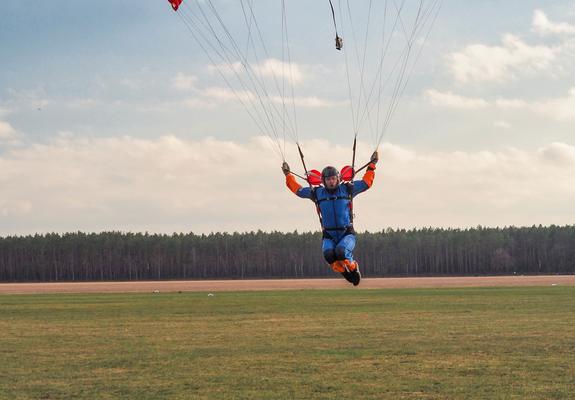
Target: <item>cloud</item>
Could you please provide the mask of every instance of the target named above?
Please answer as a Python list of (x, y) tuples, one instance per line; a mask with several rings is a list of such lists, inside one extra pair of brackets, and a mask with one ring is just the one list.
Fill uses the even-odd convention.
[(197, 83), (198, 79), (196, 76), (181, 74), (183, 73), (179, 73), (173, 78), (172, 83), (173, 87), (179, 90), (190, 90), (195, 88), (195, 84)]
[[(293, 98), (293, 102), (297, 107), (306, 108), (316, 108), (339, 107), (349, 103), (345, 101), (334, 101), (320, 98), (315, 96), (303, 97), (297, 97), (297, 96)], [(292, 103), (291, 97), (286, 97), (284, 101), (281, 97), (274, 96), (272, 100), (277, 104), (281, 104), (285, 101), (286, 105), (290, 106)]]
[[(46, 92), (43, 88), (37, 88), (35, 89), (22, 89), (18, 90), (14, 89), (8, 89), (8, 94), (10, 98), (10, 104), (17, 110), (25, 108), (29, 108), (38, 109), (44, 108), (52, 103), (48, 96)], [(11, 111), (15, 111), (14, 109)]]
[(575, 120), (575, 87), (569, 90), (566, 96), (532, 101), (522, 99), (506, 98), (501, 98), (491, 101), (481, 98), (468, 97), (448, 92), (443, 92), (431, 89), (425, 92), (426, 99), (434, 106), (456, 109), (474, 110), (490, 108), (511, 111), (521, 110), (536, 114), (558, 121), (571, 121)]
[(118, 81), (118, 84), (127, 88), (131, 90), (137, 90), (141, 89), (145, 87), (145, 82), (140, 79), (129, 77), (131, 78), (123, 78)]
[(2, 121), (0, 121), (0, 141), (5, 140), (11, 140), (15, 139), (17, 135), (16, 131), (9, 123)]
[(507, 33), (503, 37), (501, 46), (489, 46), (481, 44), (475, 44), (465, 47), (462, 51), (450, 54), (448, 58), (449, 66), (456, 80), (462, 83), (491, 81), (496, 82), (501, 82), (536, 72), (550, 69), (556, 60), (561, 48), (542, 45), (528, 45), (516, 36)]
[(564, 165), (571, 165), (575, 164), (575, 147), (564, 143), (555, 142), (543, 148), (538, 151), (539, 156), (544, 160), (553, 163)]
[(225, 88), (217, 87), (211, 87), (202, 91), (202, 95), (208, 98), (219, 100), (228, 101), (235, 101), (252, 102), (256, 100), (257, 98), (256, 94), (248, 90), (233, 90)]
[[(240, 99), (242, 103), (255, 105), (258, 109), (261, 105), (256, 93), (248, 90), (238, 90), (234, 91), (228, 88), (216, 87), (211, 87), (202, 91), (201, 96), (205, 99), (190, 99), (186, 100), (186, 105), (191, 106), (196, 105), (200, 107), (205, 107), (209, 104), (211, 108), (216, 105), (212, 100), (227, 102), (229, 101), (236, 102)], [(323, 99), (316, 96), (301, 97), (297, 96), (292, 98), (291, 95), (287, 95), (283, 98), (279, 96), (271, 96), (267, 97), (262, 94), (261, 101), (265, 104), (273, 103), (279, 105), (286, 104), (289, 108), (294, 102), (296, 106), (304, 108), (315, 108), (338, 107), (347, 104), (346, 102), (340, 102), (327, 99)]]
[(425, 96), (432, 105), (451, 108), (468, 109), (479, 109), (488, 107), (489, 103), (485, 100), (481, 98), (474, 98), (466, 97), (448, 92), (440, 92), (440, 91), (431, 89), (425, 92)]
[[(0, 235), (55, 231), (98, 231), (105, 230), (169, 232), (243, 231), (256, 229), (289, 231), (318, 229), (313, 203), (295, 197), (286, 189), (280, 169), (281, 160), (275, 157), (266, 138), (255, 138), (245, 143), (212, 139), (190, 140), (167, 135), (156, 139), (139, 139), (131, 137), (85, 139), (66, 133), (45, 144), (31, 144), (0, 155), (0, 214), (3, 220)], [(502, 225), (559, 224), (571, 223), (574, 217), (575, 185), (571, 184), (575, 171), (575, 146), (562, 143), (553, 143), (532, 151), (514, 149), (472, 152), (422, 152), (391, 144), (383, 145), (374, 188), (356, 199), (357, 229), (379, 230), (385, 227)], [(348, 147), (317, 139), (302, 142), (309, 168), (320, 169), (329, 163), (340, 167), (349, 162), (350, 152)], [(296, 172), (301, 172), (296, 148), (287, 145), (288, 161)], [(368, 159), (371, 147), (367, 144), (359, 143), (358, 161)]]
[(285, 63), (279, 60), (273, 58), (264, 60), (262, 63), (254, 66), (256, 73), (265, 77), (275, 77), (278, 79), (285, 79), (295, 85), (301, 83), (304, 79), (303, 67), (296, 63)]
[(217, 108), (217, 103), (208, 99), (204, 99), (195, 97), (193, 98), (188, 98), (183, 100), (180, 104), (186, 108), (190, 109), (201, 110), (211, 110)]
[(263, 60), (259, 63), (255, 63), (249, 62), (244, 65), (243, 63), (238, 61), (226, 64), (211, 65), (207, 68), (212, 71), (218, 71), (226, 75), (237, 75), (247, 82), (251, 82), (249, 76), (254, 75), (275, 80), (280, 85), (283, 78), (292, 85), (297, 85), (304, 81), (305, 71), (312, 71), (311, 67), (302, 65), (295, 63), (286, 63), (280, 60), (273, 58)]
[(11, 113), (11, 110), (6, 108), (0, 107), (0, 117), (3, 117)]
[(242, 63), (238, 61), (235, 62), (226, 64), (227, 63), (219, 64), (213, 64), (208, 66), (208, 71), (215, 73), (221, 73), (225, 75), (241, 74), (245, 69)]
[[(496, 151), (434, 153), (424, 154), (413, 152), (412, 156), (404, 161), (385, 165), (386, 176), (381, 180), (386, 182), (382, 193), (390, 205), (385, 213), (394, 220), (401, 214), (405, 220), (411, 220), (415, 215), (421, 221), (412, 225), (425, 225), (424, 221), (431, 226), (467, 226), (475, 224), (490, 225), (527, 225), (541, 223), (569, 224), (575, 213), (568, 210), (568, 199), (575, 199), (575, 187), (569, 183), (572, 179), (569, 175), (575, 173), (575, 147), (562, 143), (555, 143), (532, 152), (515, 149)], [(426, 211), (431, 216), (425, 217)]]
[(566, 96), (557, 98), (550, 98), (531, 102), (519, 99), (500, 99), (495, 102), (496, 106), (502, 109), (507, 109), (524, 110), (536, 113), (553, 119), (559, 121), (571, 121), (575, 120), (575, 88), (571, 88)]
[(575, 34), (575, 26), (567, 23), (560, 23), (552, 22), (542, 10), (535, 10), (533, 16), (532, 27), (533, 31), (541, 35), (571, 35)]
[(512, 126), (509, 122), (501, 120), (498, 120), (493, 122), (494, 127), (504, 129), (510, 129)]

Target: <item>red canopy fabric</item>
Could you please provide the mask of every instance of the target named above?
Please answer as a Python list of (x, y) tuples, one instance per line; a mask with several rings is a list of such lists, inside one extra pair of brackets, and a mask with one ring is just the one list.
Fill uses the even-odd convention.
[(176, 11), (177, 11), (180, 5), (183, 1), (184, 0), (168, 0), (171, 4), (171, 5), (175, 12)]

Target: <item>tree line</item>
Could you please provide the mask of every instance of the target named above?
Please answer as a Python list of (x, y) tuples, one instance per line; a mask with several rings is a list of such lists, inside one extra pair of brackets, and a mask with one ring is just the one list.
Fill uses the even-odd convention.
[[(257, 231), (248, 233), (178, 234), (171, 235), (121, 232), (48, 234), (42, 235), (0, 237), (0, 282), (104, 281), (129, 280), (300, 278), (332, 277), (333, 273), (323, 259), (321, 251), (321, 232), (298, 233), (266, 232)], [(448, 276), (534, 274), (575, 274), (575, 226), (568, 226), (453, 229), (389, 229), (375, 233), (359, 233), (355, 255), (360, 264), (364, 276), (373, 277), (400, 276)]]

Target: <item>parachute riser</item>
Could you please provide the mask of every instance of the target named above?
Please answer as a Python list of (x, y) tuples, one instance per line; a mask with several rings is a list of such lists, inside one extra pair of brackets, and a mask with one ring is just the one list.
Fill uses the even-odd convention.
[(292, 171), (291, 172), (292, 174), (297, 177), (307, 182), (307, 179), (304, 177)]
[(357, 140), (357, 136), (355, 136), (354, 139), (353, 147), (352, 166), (352, 180), (356, 173), (355, 168), (356, 150)]
[(335, 46), (337, 50), (342, 50), (343, 46), (343, 39), (339, 36), (338, 32), (337, 27), (335, 12), (332, 1), (330, 0), (329, 1), (330, 7), (331, 9), (334, 26), (336, 36), (335, 39)]
[[(307, 177), (308, 171), (305, 162), (304, 156), (300, 146), (298, 142), (297, 145), (300, 157), (304, 169), (304, 173)], [(312, 186), (308, 179), (300, 177), (301, 178), (306, 180), (308, 183), (311, 188)]]
[(366, 168), (371, 164), (371, 159), (370, 161), (361, 167), (356, 171), (355, 172), (356, 174)]

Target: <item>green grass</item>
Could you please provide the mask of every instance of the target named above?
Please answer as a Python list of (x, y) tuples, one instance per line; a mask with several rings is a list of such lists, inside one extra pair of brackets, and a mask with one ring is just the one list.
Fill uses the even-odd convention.
[(543, 288), (495, 288), (412, 290), (369, 290), (246, 292), (217, 293), (212, 298), (203, 293), (68, 295), (17, 295), (0, 297), (0, 399), (559, 399), (574, 398), (575, 388), (575, 287), (547, 287)]

